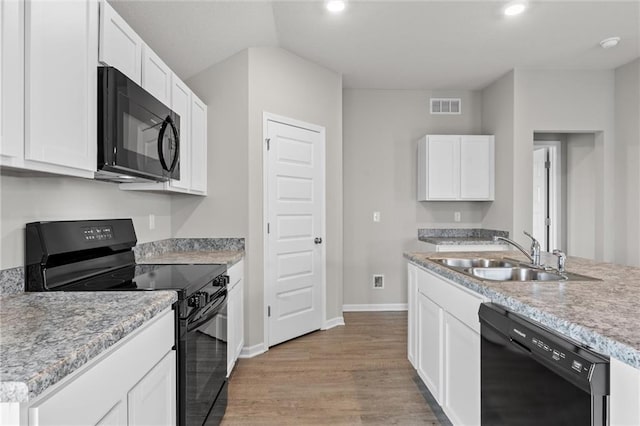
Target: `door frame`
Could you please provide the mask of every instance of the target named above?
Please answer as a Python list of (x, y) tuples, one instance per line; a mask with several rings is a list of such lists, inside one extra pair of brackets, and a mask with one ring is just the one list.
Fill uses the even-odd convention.
[(566, 251), (566, 247), (564, 248), (560, 247), (561, 243), (561, 227), (562, 199), (562, 147), (560, 141), (554, 141), (534, 140), (534, 147), (543, 147), (548, 148), (549, 158), (551, 162), (551, 166), (549, 174), (549, 202), (548, 211), (549, 209), (551, 223), (549, 231), (549, 239), (548, 244), (551, 251), (555, 248)]
[(321, 305), (321, 322), (320, 327), (324, 328), (327, 322), (326, 305), (326, 233), (326, 137), (325, 127), (275, 114), (263, 111), (263, 135), (262, 139), (263, 167), (263, 275), (263, 292), (264, 344), (265, 349), (269, 351), (270, 341), (268, 307), (272, 302), (269, 290), (268, 273), (270, 269), (269, 260), (269, 240), (266, 232), (269, 218), (268, 204), (269, 200), (268, 181), (269, 172), (267, 146), (266, 141), (268, 134), (268, 122), (271, 121), (316, 132), (320, 134), (323, 146), (321, 157), (322, 164), (321, 175), (323, 184), (322, 199), (321, 236), (325, 242), (320, 245), (322, 258), (320, 291)]

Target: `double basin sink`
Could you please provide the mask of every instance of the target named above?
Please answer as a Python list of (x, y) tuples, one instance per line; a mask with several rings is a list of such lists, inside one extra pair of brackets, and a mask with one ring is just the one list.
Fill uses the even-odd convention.
[(532, 266), (515, 260), (505, 259), (471, 258), (441, 258), (439, 259), (431, 259), (447, 267), (478, 279), (493, 281), (516, 281), (520, 282), (537, 281), (565, 281), (569, 280), (590, 281), (598, 281), (598, 279), (574, 273), (560, 273), (554, 270), (548, 270)]

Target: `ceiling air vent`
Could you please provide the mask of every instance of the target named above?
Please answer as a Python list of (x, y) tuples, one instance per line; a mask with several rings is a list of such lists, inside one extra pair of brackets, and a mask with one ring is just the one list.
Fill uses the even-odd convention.
[(430, 98), (430, 110), (431, 114), (454, 114), (456, 115), (461, 114), (461, 98)]

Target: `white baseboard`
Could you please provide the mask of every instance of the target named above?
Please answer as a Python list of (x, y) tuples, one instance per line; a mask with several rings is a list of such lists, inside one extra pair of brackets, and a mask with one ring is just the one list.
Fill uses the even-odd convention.
[(339, 316), (326, 321), (321, 329), (323, 330), (327, 330), (338, 326), (344, 326), (345, 324), (343, 316)]
[(266, 352), (268, 349), (264, 343), (260, 343), (252, 346), (244, 346), (239, 354), (239, 358), (251, 358)]
[(408, 303), (396, 303), (394, 304), (347, 304), (343, 305), (343, 312), (356, 312), (379, 311), (408, 311)]

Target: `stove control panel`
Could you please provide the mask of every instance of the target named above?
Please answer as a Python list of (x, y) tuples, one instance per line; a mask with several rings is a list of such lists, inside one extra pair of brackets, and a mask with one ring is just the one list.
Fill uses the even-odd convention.
[(83, 237), (85, 241), (100, 241), (109, 240), (113, 239), (113, 230), (111, 226), (107, 225), (101, 226), (95, 226), (85, 227), (81, 228)]

